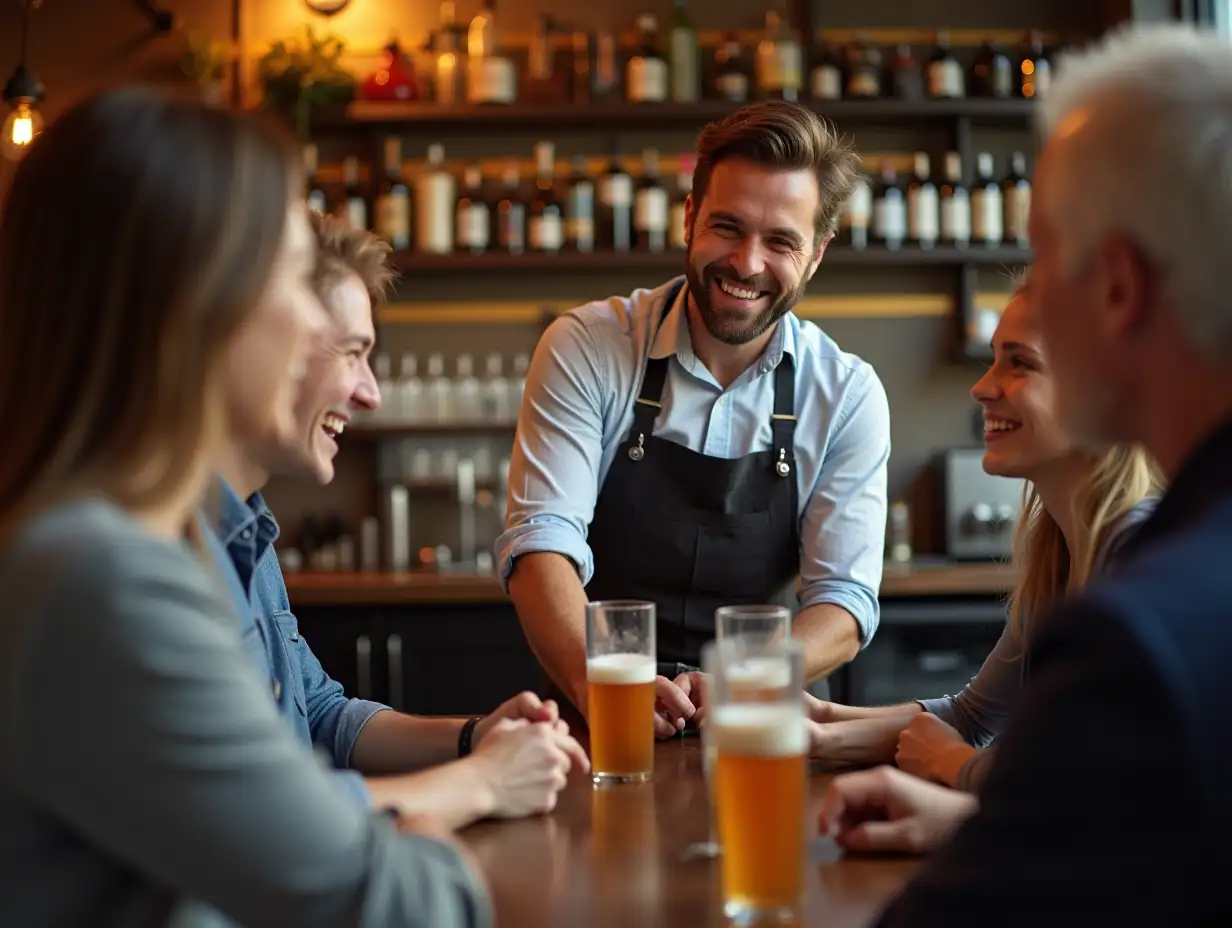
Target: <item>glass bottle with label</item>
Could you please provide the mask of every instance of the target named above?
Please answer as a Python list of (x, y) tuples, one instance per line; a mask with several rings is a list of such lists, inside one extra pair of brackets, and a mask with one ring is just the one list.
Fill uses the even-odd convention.
[(595, 35), (593, 76), (591, 95), (594, 102), (609, 102), (619, 98), (621, 70), (618, 65), (619, 57), (618, 38), (611, 29), (601, 29)]
[(749, 96), (749, 68), (738, 33), (729, 32), (717, 49), (715, 55), (715, 94), (719, 99), (735, 103), (745, 103)]
[(595, 188), (587, 169), (587, 162), (585, 156), (575, 156), (571, 161), (571, 170), (566, 207), (566, 237), (567, 245), (571, 250), (584, 253), (592, 252), (595, 247)]
[(513, 61), (501, 52), (495, 5), (495, 0), (484, 0), (484, 7), (472, 20), (468, 31), (467, 100), (473, 104), (510, 104), (516, 102), (517, 94), (516, 70)]
[(940, 30), (937, 34), (936, 48), (926, 68), (927, 86), (929, 96), (935, 99), (953, 99), (965, 97), (965, 81), (963, 69), (951, 50), (948, 31)]
[(913, 243), (924, 249), (930, 249), (935, 246), (939, 235), (940, 221), (938, 191), (930, 176), (930, 165), (929, 156), (922, 152), (916, 152), (913, 157), (914, 175), (909, 183), (907, 198), (908, 222), (908, 236)]
[(455, 177), (444, 167), (444, 150), (441, 144), (431, 144), (428, 149), (427, 163), (415, 181), (416, 199), (416, 235), (418, 250), (430, 254), (448, 254), (453, 251), (454, 237), (453, 225), (457, 198)]
[(393, 417), (408, 424), (418, 424), (424, 422), (424, 385), (418, 374), (417, 357), (412, 353), (403, 353), (400, 359), (399, 376), (395, 389), (389, 393), (383, 393), (386, 403), (390, 404)]
[(532, 251), (547, 253), (558, 253), (564, 245), (564, 222), (562, 206), (556, 192), (555, 181), (555, 148), (551, 142), (538, 142), (535, 147), (536, 177), (536, 193), (531, 205), (529, 224), (529, 246)]
[(376, 232), (390, 243), (395, 252), (404, 252), (410, 250), (410, 190), (403, 176), (401, 140), (391, 136), (384, 143), (384, 175), (376, 203)]
[(906, 200), (898, 184), (896, 171), (889, 161), (883, 163), (880, 178), (874, 197), (874, 236), (881, 245), (891, 250), (898, 250), (902, 246), (907, 234), (907, 213)]
[(1041, 36), (1038, 31), (1032, 31), (1025, 37), (1020, 53), (1017, 79), (1017, 91), (1020, 96), (1026, 98), (1038, 98), (1046, 96), (1050, 87), (1052, 73), (1050, 60), (1045, 55)]
[(669, 67), (661, 52), (656, 17), (650, 13), (643, 13), (637, 17), (638, 42), (635, 52), (629, 59), (626, 70), (626, 90), (629, 103), (659, 103), (667, 100), (669, 87)]
[(971, 91), (974, 96), (989, 98), (1007, 98), (1014, 95), (1013, 67), (1008, 56), (1002, 52), (990, 41), (984, 41), (978, 50), (972, 65), (971, 74)]
[(307, 205), (312, 210), (322, 214), (327, 212), (327, 197), (318, 179), (319, 163), (318, 146), (314, 143), (307, 143), (303, 149), (303, 163), (304, 167)]
[(893, 94), (896, 98), (906, 100), (919, 100), (924, 98), (925, 92), (923, 76), (909, 44), (902, 43), (897, 46), (891, 68)]
[(670, 63), (671, 101), (678, 103), (696, 103), (700, 98), (700, 55), (697, 31), (688, 10), (688, 0), (674, 0), (670, 42)]
[(520, 171), (516, 159), (506, 159), (502, 174), (502, 194), (497, 209), (498, 242), (501, 249), (509, 254), (522, 254), (526, 247), (526, 204), (522, 197)]
[(591, 103), (592, 93), (594, 59), (590, 33), (579, 29), (572, 32), (570, 38), (570, 51), (571, 63), (569, 100), (576, 105), (585, 105)]
[(960, 248), (966, 248), (969, 244), (971, 236), (972, 217), (970, 196), (962, 181), (962, 170), (961, 155), (957, 152), (947, 152), (944, 159), (944, 181), (940, 189), (941, 239), (945, 244)]
[(445, 365), (443, 356), (439, 353), (431, 353), (427, 360), (426, 378), (424, 385), (424, 421), (439, 423), (446, 423), (454, 421), (453, 384), (445, 375)]
[(375, 412), (371, 413), (364, 411), (357, 418), (370, 418), (378, 420), (397, 419), (397, 398), (395, 394), (395, 387), (392, 377), (391, 359), (387, 353), (379, 352), (372, 357), (372, 367), (377, 388), (384, 401), (380, 407)]
[(803, 60), (801, 45), (780, 13), (773, 9), (766, 12), (764, 36), (757, 46), (756, 67), (757, 93), (763, 98), (794, 101), (798, 99), (802, 82)]
[(843, 239), (850, 247), (861, 250), (867, 247), (873, 211), (873, 188), (868, 177), (861, 173), (855, 177), (851, 194), (846, 204), (842, 220)]
[(882, 95), (881, 85), (882, 77), (882, 57), (880, 49), (868, 41), (867, 35), (863, 33), (856, 33), (856, 43), (848, 48), (847, 87), (847, 96), (859, 99), (876, 99)]
[(661, 252), (666, 250), (669, 213), (669, 200), (667, 192), (661, 181), (658, 150), (648, 147), (643, 153), (643, 172), (635, 194), (634, 221), (637, 250), (647, 252)]
[(343, 164), (344, 198), (340, 212), (341, 217), (352, 229), (365, 230), (369, 229), (368, 212), (368, 205), (360, 183), (360, 161), (355, 155), (344, 157)]
[(559, 104), (565, 101), (567, 94), (565, 75), (559, 69), (553, 41), (556, 30), (552, 20), (547, 14), (540, 14), (537, 27), (532, 37), (528, 52), (527, 65), (522, 96), (527, 101), (543, 104)]
[(668, 230), (668, 244), (671, 249), (685, 250), (688, 246), (686, 222), (686, 201), (692, 190), (693, 178), (696, 162), (695, 156), (689, 152), (678, 156), (677, 181), (677, 191), (670, 208)]
[(468, 353), (461, 353), (456, 360), (456, 376), (454, 384), (453, 405), (453, 418), (458, 421), (469, 423), (480, 421), (482, 417), (482, 403), (481, 384), (475, 375), (473, 357)]
[(613, 154), (606, 171), (599, 179), (597, 217), (599, 229), (599, 245), (607, 250), (628, 251), (632, 245), (632, 222), (633, 184), (630, 175), (624, 171), (618, 154)]
[(1013, 152), (1010, 161), (1010, 169), (1002, 183), (1004, 211), (1004, 236), (1006, 243), (1023, 248), (1029, 247), (1028, 221), (1032, 191), (1032, 186), (1027, 176), (1026, 156), (1021, 152)]
[(485, 378), (482, 388), (482, 400), (481, 419), (490, 422), (504, 422), (507, 418), (509, 383), (503, 375), (503, 359), (500, 353), (494, 352), (488, 355), (486, 362)]
[(435, 63), (433, 85), (435, 103), (444, 106), (456, 106), (465, 100), (465, 76), (460, 49), (461, 33), (456, 21), (456, 0), (442, 0), (440, 7), (440, 25), (434, 37)]
[(457, 246), (460, 251), (476, 254), (482, 254), (488, 250), (491, 239), (491, 211), (484, 195), (482, 169), (480, 165), (472, 165), (465, 168), (463, 193), (458, 201), (456, 210)]
[(977, 155), (976, 180), (973, 186), (971, 198), (972, 216), (972, 237), (977, 244), (989, 247), (1001, 246), (1003, 239), (1003, 200), (1001, 190), (994, 177), (994, 163), (992, 153), (982, 152)]
[(842, 98), (843, 82), (842, 61), (838, 50), (830, 43), (820, 44), (810, 75), (810, 94), (814, 100), (837, 100)]

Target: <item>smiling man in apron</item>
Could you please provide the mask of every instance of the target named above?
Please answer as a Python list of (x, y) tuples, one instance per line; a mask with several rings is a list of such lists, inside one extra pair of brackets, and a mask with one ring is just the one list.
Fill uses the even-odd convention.
[(807, 677), (815, 682), (854, 657), (875, 633), (883, 556), (890, 429), (887, 398), (873, 368), (791, 313), (820, 262), (856, 176), (858, 158), (816, 115), (799, 105), (777, 101), (751, 105), (708, 127), (699, 136), (693, 191), (686, 205), (686, 274), (660, 286), (576, 308), (552, 323), (538, 345), (527, 381), (511, 463), (506, 531), (496, 543), (500, 575), (515, 605), (529, 643), (557, 691), (586, 714), (585, 603), (605, 598), (645, 599), (657, 603), (659, 663), (656, 732), (665, 737), (684, 727), (698, 707), (697, 667), (702, 644), (714, 637), (714, 611), (723, 604), (780, 602), (793, 606), (793, 635), (805, 645)]

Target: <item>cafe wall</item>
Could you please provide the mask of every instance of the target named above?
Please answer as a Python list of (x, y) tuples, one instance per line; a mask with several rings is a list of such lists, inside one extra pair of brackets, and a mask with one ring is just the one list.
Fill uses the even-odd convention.
[[(874, 364), (889, 393), (893, 420), (892, 495), (920, 502), (928, 495), (927, 465), (937, 450), (974, 441), (973, 409), (967, 393), (981, 366), (958, 358), (959, 322), (952, 316), (902, 316), (873, 313), (871, 317), (818, 319), (818, 323), (844, 347)], [(155, 35), (140, 3), (123, 0), (46, 0), (33, 15), (29, 60), (46, 85), (45, 111), (49, 118), (97, 87), (130, 80), (183, 85), (177, 68), (183, 37)], [(290, 36), (309, 22), (345, 38), (356, 70), (370, 71), (381, 46), (395, 33), (407, 48), (417, 47), (439, 18), (439, 4), (431, 0), (353, 0), (350, 7), (328, 21), (309, 12), (302, 0), (169, 0), (163, 5), (176, 14), (178, 26), (221, 38), (236, 37), (241, 54), (239, 99), (254, 103), (252, 62), (273, 40)], [(1161, 15), (1159, 2), (1044, 0), (900, 0), (859, 4), (812, 1), (814, 25), (819, 28), (1041, 29), (1070, 39), (1098, 34), (1106, 24), (1131, 15)], [(563, 276), (532, 280), (495, 274), (477, 279), (404, 280), (399, 299), (420, 304), (463, 298), (472, 305), (511, 299), (578, 301), (660, 283), (666, 273)], [(452, 320), (447, 323), (383, 326), (382, 346), (396, 358), (402, 350), (441, 351), (448, 359), (465, 350), (481, 360), (492, 349), (508, 355), (533, 349), (540, 327), (534, 324), (473, 324)], [(322, 491), (283, 481), (271, 488), (270, 498), (291, 522), (307, 511), (333, 510), (353, 520), (373, 509), (373, 451), (344, 441), (336, 485)], [(631, 28), (635, 14), (649, 8), (665, 22), (671, 6), (667, 0), (616, 0), (588, 5), (571, 0), (499, 0), (498, 11), (506, 34), (527, 35), (541, 11), (582, 27), (609, 26)], [(810, 293), (953, 293), (953, 268), (827, 268), (824, 262)], [(690, 6), (699, 29), (760, 28), (766, 5), (746, 0), (695, 0)], [(910, 152), (916, 146), (936, 151), (949, 144), (944, 133), (889, 128), (856, 135), (861, 150)], [(1000, 167), (1013, 149), (1033, 152), (1028, 129), (981, 129), (980, 144), (995, 152)], [(0, 3), (0, 70), (9, 71), (17, 56), (18, 4)], [(678, 134), (629, 139), (630, 152), (652, 143), (672, 152), (688, 148), (692, 138)], [(528, 153), (536, 138), (513, 131), (503, 136), (498, 145)], [(496, 153), (494, 141), (470, 140), (458, 152), (469, 157)], [(420, 159), (433, 138), (407, 138), (406, 157)], [(982, 271), (981, 288), (1005, 288), (999, 268)], [(458, 21), (465, 23), (479, 8), (478, 0), (458, 0)], [(927, 550), (933, 531), (917, 532), (917, 541)], [(7, 164), (0, 166), (0, 186), (12, 172)]]

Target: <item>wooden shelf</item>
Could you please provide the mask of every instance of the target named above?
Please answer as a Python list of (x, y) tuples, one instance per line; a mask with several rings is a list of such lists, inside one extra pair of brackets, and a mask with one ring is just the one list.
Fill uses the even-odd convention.
[[(519, 255), (497, 252), (480, 254), (458, 253), (444, 255), (405, 253), (395, 255), (395, 262), (402, 272), (410, 274), (468, 274), (482, 271), (529, 273), (589, 273), (658, 270), (683, 270), (684, 253), (677, 249), (661, 252), (622, 252), (598, 251), (583, 253), (565, 251), (555, 254), (528, 252)], [(926, 249), (910, 246), (895, 250), (878, 247), (859, 249), (834, 245), (826, 250), (824, 265), (899, 266), (978, 264), (982, 265), (1023, 264), (1031, 262), (1031, 250), (1014, 247), (971, 247), (964, 249), (945, 247)]]
[(512, 432), (516, 427), (516, 422), (464, 422), (442, 423), (411, 423), (387, 422), (379, 421), (356, 421), (348, 425), (345, 431), (345, 436), (377, 439), (435, 435), (481, 435)]
[[(364, 130), (486, 132), (495, 129), (528, 129), (582, 132), (651, 127), (693, 130), (733, 112), (740, 105), (721, 101), (709, 101), (696, 104), (528, 104), (444, 107), (432, 103), (357, 101), (334, 115), (323, 115), (312, 124), (315, 134), (345, 134)], [(956, 100), (903, 100), (897, 99), (821, 101), (801, 100), (803, 105), (836, 122), (912, 121), (919, 122), (965, 118), (987, 123), (1020, 125), (1028, 121), (1034, 108), (1033, 100), (971, 98)]]

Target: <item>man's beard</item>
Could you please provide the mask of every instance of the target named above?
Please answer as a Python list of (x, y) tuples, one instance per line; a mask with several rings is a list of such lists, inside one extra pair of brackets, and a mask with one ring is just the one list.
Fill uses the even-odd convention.
[[(750, 278), (741, 278), (732, 271), (716, 262), (698, 270), (692, 259), (692, 250), (690, 246), (686, 262), (686, 277), (690, 294), (697, 308), (702, 321), (710, 335), (725, 344), (742, 345), (753, 341), (769, 329), (798, 303), (803, 294), (808, 281), (803, 280), (794, 287), (784, 291), (772, 275), (763, 274)], [(745, 313), (719, 310), (712, 306), (710, 284), (721, 279), (769, 295), (767, 307), (750, 320)]]

